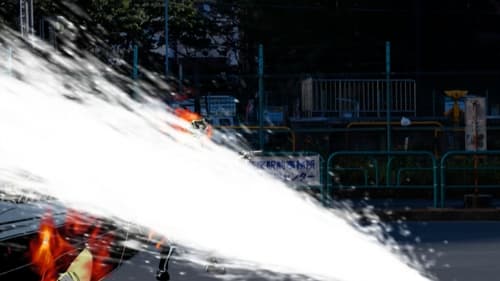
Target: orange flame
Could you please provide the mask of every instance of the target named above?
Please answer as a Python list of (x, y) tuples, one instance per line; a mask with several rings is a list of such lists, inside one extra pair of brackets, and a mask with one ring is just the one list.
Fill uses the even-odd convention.
[(198, 114), (187, 109), (181, 108), (176, 108), (175, 110), (175, 114), (180, 118), (187, 121), (187, 122), (191, 122), (193, 121), (202, 119), (202, 116)]
[(160, 249), (166, 241), (166, 240), (165, 238), (161, 238), (161, 240), (156, 243), (155, 247), (156, 249)]
[[(194, 121), (198, 121), (203, 120), (203, 116), (199, 115), (201, 114), (196, 113), (184, 108), (176, 108), (174, 112), (175, 115), (180, 118), (190, 123)], [(212, 137), (212, 126), (208, 125), (209, 126), (205, 129), (205, 133), (209, 139)], [(174, 128), (184, 132), (189, 132), (186, 129), (176, 125), (174, 125)]]
[(150, 230), (148, 236), (148, 241), (150, 242), (154, 242), (155, 244), (155, 248), (157, 249), (161, 249), (163, 245), (164, 245), (169, 241), (163, 236), (159, 237), (154, 231)]
[(95, 219), (90, 218), (90, 217), (83, 214), (74, 210), (69, 210), (66, 216), (65, 229), (65, 231), (71, 234), (76, 235), (83, 235), (83, 234), (88, 232), (91, 227), (94, 223)]
[(35, 267), (37, 272), (41, 277), (41, 281), (56, 281), (59, 270), (59, 266), (56, 261), (62, 256), (75, 250), (75, 248), (62, 238), (55, 229), (53, 220), (51, 215), (49, 214), (42, 219), (38, 235), (30, 244), (30, 253), (32, 262)]
[(114, 240), (114, 236), (110, 233), (103, 233), (99, 227), (96, 227), (92, 232), (90, 236), (88, 244), (91, 250), (94, 255), (94, 260), (92, 268), (92, 276), (91, 280), (100, 280), (110, 272), (113, 268), (109, 262), (110, 254), (110, 249)]
[[(55, 227), (51, 214), (46, 214), (41, 222), (38, 234), (30, 243), (30, 249), (29, 254), (35, 270), (37, 274), (41, 277), (40, 281), (56, 281), (59, 274), (64, 272), (81, 249), (78, 249), (65, 240)], [(75, 235), (81, 237), (85, 234), (89, 233), (87, 243), (88, 248), (94, 257), (91, 266), (89, 265), (89, 271), (91, 271), (91, 280), (96, 281), (100, 280), (110, 272), (113, 268), (110, 258), (111, 252), (110, 250), (114, 240), (113, 234), (103, 231), (100, 226), (95, 224), (96, 220), (75, 211), (68, 211), (64, 227), (60, 229), (69, 235)]]

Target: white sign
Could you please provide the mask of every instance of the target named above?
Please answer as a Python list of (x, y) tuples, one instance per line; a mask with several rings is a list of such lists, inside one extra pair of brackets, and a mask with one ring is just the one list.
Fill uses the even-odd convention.
[(486, 150), (487, 148), (486, 116), (486, 101), (484, 97), (467, 97), (465, 105), (465, 146), (466, 150), (476, 151), (479, 150)]
[(319, 155), (313, 156), (255, 156), (250, 159), (250, 162), (257, 167), (262, 169), (292, 185), (304, 185), (317, 186), (321, 184), (320, 168), (321, 164)]

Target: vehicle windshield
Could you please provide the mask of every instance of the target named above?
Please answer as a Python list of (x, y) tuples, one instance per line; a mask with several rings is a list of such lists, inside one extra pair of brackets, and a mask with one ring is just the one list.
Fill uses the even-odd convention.
[(0, 13), (0, 280), (69, 281), (133, 280), (406, 280), (495, 280), (499, 274), (495, 246), (500, 240), (499, 186), (500, 172), (500, 86), (499, 82), (500, 0), (453, 1), (325, 0), (268, 1), (186, 0), (1, 0)]

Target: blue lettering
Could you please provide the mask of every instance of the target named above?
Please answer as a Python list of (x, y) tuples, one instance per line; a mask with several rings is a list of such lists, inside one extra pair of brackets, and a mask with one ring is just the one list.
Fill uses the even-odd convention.
[(315, 167), (315, 160), (307, 160), (306, 162), (306, 166), (307, 168), (305, 169), (314, 169)]

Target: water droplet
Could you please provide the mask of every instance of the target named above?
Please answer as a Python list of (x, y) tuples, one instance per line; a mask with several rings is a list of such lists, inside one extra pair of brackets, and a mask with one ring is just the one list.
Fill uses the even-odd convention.
[[(411, 235), (411, 231), (410, 231), (406, 229), (401, 229), (400, 231), (400, 235), (401, 235), (405, 237), (407, 237)], [(418, 242), (420, 241), (415, 241)]]

